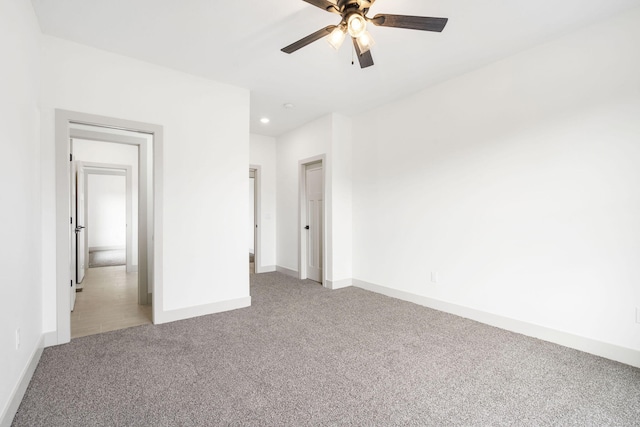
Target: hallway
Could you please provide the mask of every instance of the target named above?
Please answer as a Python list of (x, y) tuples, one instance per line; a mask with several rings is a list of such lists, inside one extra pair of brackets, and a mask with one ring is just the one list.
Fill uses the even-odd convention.
[(137, 273), (126, 273), (125, 266), (113, 266), (111, 267), (88, 268), (83, 283), (83, 290), (77, 293), (75, 308), (71, 315), (71, 339), (76, 338), (151, 323), (151, 305), (143, 306), (137, 304)]

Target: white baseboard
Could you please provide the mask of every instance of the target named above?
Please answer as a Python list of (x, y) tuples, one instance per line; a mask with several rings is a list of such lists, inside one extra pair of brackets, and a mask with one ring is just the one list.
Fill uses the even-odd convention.
[(349, 278), (348, 279), (344, 279), (335, 281), (326, 280), (325, 282), (328, 289), (335, 290), (344, 288), (352, 286), (353, 282), (353, 279)]
[(125, 250), (127, 246), (96, 246), (94, 247), (89, 247), (89, 252), (99, 251), (116, 250)]
[(286, 268), (287, 267), (277, 266), (276, 267), (276, 271), (289, 276), (296, 278), (299, 276), (298, 271)]
[(274, 272), (277, 271), (276, 266), (274, 265), (271, 265), (267, 266), (263, 266), (259, 267), (257, 266), (255, 267), (256, 271), (257, 274), (262, 273)]
[(359, 280), (353, 278), (353, 286), (434, 309), (463, 317), (503, 329), (551, 342), (588, 353), (640, 368), (640, 351), (604, 342), (562, 331), (494, 314), (436, 299), (418, 295)]
[(192, 307), (166, 311), (160, 311), (154, 318), (154, 324), (161, 324), (196, 317), (248, 307), (251, 305), (251, 296), (208, 304)]
[(10, 427), (15, 416), (29, 384), (38, 364), (43, 351), (45, 338), (41, 336), (32, 354), (28, 364), (25, 367), (20, 377), (9, 398), (9, 400), (3, 412), (0, 416), (0, 427)]
[(53, 346), (58, 345), (58, 338), (57, 331), (52, 331), (44, 333), (43, 338), (44, 336), (44, 346), (45, 348)]

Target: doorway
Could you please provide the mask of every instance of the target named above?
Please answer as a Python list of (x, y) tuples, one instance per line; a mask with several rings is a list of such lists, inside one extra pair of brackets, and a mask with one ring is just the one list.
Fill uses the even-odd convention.
[(300, 187), (299, 200), (299, 273), (300, 279), (309, 279), (324, 285), (325, 238), (325, 191), (324, 156), (304, 160), (300, 162), (299, 189)]
[[(125, 173), (130, 168), (130, 181), (127, 188), (131, 192), (127, 223), (127, 244), (129, 259), (129, 271), (140, 269), (138, 299), (140, 304), (149, 304), (148, 292), (149, 286), (148, 282), (147, 247), (144, 236), (149, 219), (146, 213), (148, 194), (149, 179), (143, 171), (148, 163), (146, 149), (141, 147), (148, 140), (144, 137), (130, 132), (120, 130), (116, 133), (108, 129), (95, 126), (72, 124), (70, 128), (70, 145), (72, 170), (77, 169), (78, 178), (82, 174), (83, 179), (76, 178), (79, 187), (87, 188), (89, 176)], [(87, 224), (79, 223), (77, 219), (71, 218), (77, 228), (81, 227), (80, 234), (85, 234), (85, 241), (90, 231), (85, 228)], [(75, 197), (83, 197), (85, 210), (89, 198), (83, 193)], [(71, 197), (72, 218), (74, 214), (74, 197)], [(101, 160), (114, 163), (113, 164), (97, 163)], [(108, 249), (105, 245), (93, 249)], [(93, 227), (93, 238), (98, 229)], [(74, 263), (72, 250), (72, 264)]]
[[(137, 180), (133, 189), (132, 165), (89, 162), (82, 160), (72, 160), (72, 183), (75, 182), (75, 189), (72, 188), (72, 212), (76, 212), (75, 222), (76, 246), (75, 254), (76, 258), (76, 290), (81, 290), (84, 276), (88, 268), (104, 266), (126, 265), (126, 272), (135, 272), (138, 268), (138, 229), (137, 206), (138, 195)], [(86, 158), (86, 148), (91, 147), (94, 152), (100, 155), (100, 147), (92, 147), (93, 141), (72, 140), (72, 146), (76, 147), (75, 159)], [(137, 163), (137, 152), (130, 150), (131, 163)]]
[[(72, 260), (76, 273), (76, 294), (72, 290), (71, 338), (151, 323), (150, 308), (142, 308), (148, 303), (146, 275), (138, 274), (140, 255), (139, 229), (146, 224), (146, 218), (139, 218), (140, 186), (146, 184), (140, 176), (140, 146), (132, 142), (144, 142), (140, 135), (118, 131), (117, 136), (127, 138), (116, 140), (110, 131), (101, 127), (72, 124), (70, 141), (72, 181), (72, 220), (75, 225), (75, 238), (76, 248), (72, 252)], [(113, 163), (98, 163), (99, 159)]]
[(250, 273), (261, 273), (265, 271), (262, 266), (261, 241), (261, 165), (250, 165), (249, 170), (249, 220), (247, 229), (248, 231), (248, 239), (250, 256)]
[(250, 275), (255, 273), (256, 234), (256, 217), (255, 213), (256, 205), (255, 200), (256, 196), (255, 185), (255, 169), (249, 169), (249, 221), (247, 229), (248, 231), (249, 259), (249, 263)]
[(104, 266), (126, 265), (126, 272), (136, 272), (138, 268), (137, 262), (138, 258), (137, 251), (138, 241), (137, 230), (138, 226), (137, 209), (135, 209), (136, 218), (134, 222), (134, 208), (137, 204), (137, 185), (134, 191), (131, 165), (82, 162), (84, 171), (85, 209), (86, 214), (85, 223), (85, 259), (88, 259), (88, 268), (94, 268)]
[(161, 202), (159, 198), (162, 193), (162, 127), (149, 124), (61, 110), (56, 110), (56, 215), (57, 219), (56, 234), (56, 284), (57, 344), (69, 342), (71, 335), (71, 306), (70, 291), (73, 291), (77, 281), (72, 248), (75, 240), (75, 226), (84, 224), (74, 223), (75, 212), (71, 210), (71, 170), (73, 162), (73, 155), (72, 139), (105, 142), (134, 146), (139, 154), (138, 160), (139, 198), (131, 209), (136, 210), (139, 223), (137, 244), (138, 284), (136, 291), (137, 304), (149, 304), (153, 301), (151, 310), (153, 319), (158, 308), (162, 306), (161, 262), (162, 235), (156, 232), (162, 228)]

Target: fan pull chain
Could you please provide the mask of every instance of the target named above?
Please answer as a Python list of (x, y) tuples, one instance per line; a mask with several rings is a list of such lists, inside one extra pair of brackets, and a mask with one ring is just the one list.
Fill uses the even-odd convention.
[(354, 57), (355, 49), (353, 45), (352, 46), (352, 58), (351, 63), (353, 67), (354, 64)]

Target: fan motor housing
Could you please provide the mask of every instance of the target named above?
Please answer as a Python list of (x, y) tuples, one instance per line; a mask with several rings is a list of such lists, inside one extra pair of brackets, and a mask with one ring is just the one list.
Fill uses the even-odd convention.
[(337, 5), (341, 14), (345, 15), (345, 13), (349, 13), (357, 10), (364, 15), (368, 10), (372, 4), (373, 4), (374, 0), (338, 0)]

